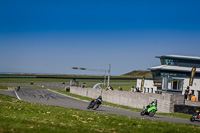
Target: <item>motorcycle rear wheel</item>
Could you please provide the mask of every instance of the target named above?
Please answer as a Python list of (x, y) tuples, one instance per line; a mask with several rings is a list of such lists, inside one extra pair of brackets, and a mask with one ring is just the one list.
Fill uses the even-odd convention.
[(96, 110), (98, 108), (98, 104), (95, 104), (93, 108), (93, 110)]

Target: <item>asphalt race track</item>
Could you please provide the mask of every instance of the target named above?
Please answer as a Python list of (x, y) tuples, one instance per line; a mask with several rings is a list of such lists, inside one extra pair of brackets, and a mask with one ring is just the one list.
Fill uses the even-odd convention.
[[(13, 91), (10, 91), (0, 90), (0, 94), (3, 94), (17, 97), (17, 95), (22, 100), (35, 103), (39, 103), (49, 105), (59, 106), (62, 107), (78, 109), (88, 111), (94, 111), (93, 109), (88, 110), (87, 107), (89, 103), (89, 102), (79, 100), (66, 95), (61, 94), (54, 92), (50, 90), (42, 89), (35, 89), (21, 88), (20, 90), (16, 92), (17, 94)], [(95, 111), (101, 113), (114, 114), (122, 115), (130, 117), (137, 117), (143, 119), (148, 119), (162, 121), (173, 122), (178, 123), (191, 124), (200, 126), (200, 122), (190, 122), (190, 120), (175, 118), (166, 117), (162, 116), (155, 115), (154, 117), (144, 116), (140, 116), (140, 113), (126, 110), (115, 108), (101, 105), (96, 111), (95, 109)]]

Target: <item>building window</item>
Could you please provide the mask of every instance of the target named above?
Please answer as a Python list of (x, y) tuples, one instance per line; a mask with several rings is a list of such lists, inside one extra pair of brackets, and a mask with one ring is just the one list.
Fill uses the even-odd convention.
[(179, 60), (175, 59), (161, 59), (161, 65), (177, 65), (178, 64)]
[(178, 79), (173, 79), (172, 82), (171, 86), (172, 84), (172, 89), (175, 90), (183, 90), (183, 81), (185, 80)]
[(161, 65), (166, 65), (165, 59), (161, 59)]

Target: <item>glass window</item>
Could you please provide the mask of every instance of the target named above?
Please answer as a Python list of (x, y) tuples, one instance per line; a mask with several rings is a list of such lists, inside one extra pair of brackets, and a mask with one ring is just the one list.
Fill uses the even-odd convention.
[(185, 80), (177, 79), (173, 79), (171, 83), (173, 91), (174, 90), (183, 90), (183, 81)]
[(161, 59), (161, 65), (166, 65), (165, 59)]

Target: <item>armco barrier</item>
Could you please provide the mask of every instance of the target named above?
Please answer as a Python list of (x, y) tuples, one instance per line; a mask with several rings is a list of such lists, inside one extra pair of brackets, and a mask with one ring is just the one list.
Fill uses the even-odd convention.
[[(116, 104), (123, 105), (135, 108), (143, 108), (143, 106), (148, 104), (155, 99), (159, 100), (158, 101), (158, 112), (169, 113), (174, 112), (174, 105), (177, 104), (184, 105), (184, 96), (179, 95), (167, 94), (163, 94), (145, 93), (130, 92), (126, 91), (110, 90), (107, 91), (103, 89), (102, 94), (103, 101), (105, 101)], [(100, 89), (86, 88), (74, 87), (70, 87), (70, 91), (71, 93), (80, 95), (92, 98), (96, 98), (101, 94), (101, 90)]]

